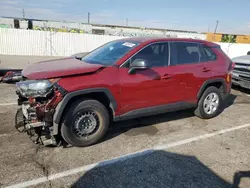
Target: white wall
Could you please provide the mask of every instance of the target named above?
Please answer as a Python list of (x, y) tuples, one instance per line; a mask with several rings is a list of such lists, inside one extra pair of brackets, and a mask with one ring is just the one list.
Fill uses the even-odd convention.
[[(28, 30), (16, 29), (0, 28), (0, 54), (5, 55), (20, 55), (43, 56), (69, 56), (75, 53), (83, 52), (87, 52), (92, 50), (97, 47), (107, 42), (117, 39), (122, 38), (119, 36), (95, 35), (91, 34), (63, 33), (59, 32), (55, 33), (46, 31), (40, 31)], [(242, 55), (246, 55), (249, 50), (250, 52), (250, 44), (239, 44), (217, 43), (220, 44), (224, 52), (231, 58)], [(192, 37), (191, 35), (185, 34), (185, 37)], [(183, 37), (182, 35), (178, 37)]]
[(21, 55), (44, 56), (69, 56), (75, 53), (82, 52), (87, 52), (107, 42), (117, 39), (122, 37), (112, 36), (96, 35), (88, 34), (66, 33), (58, 32), (56, 33), (45, 31), (24, 30), (20, 29), (12, 29), (0, 28), (0, 54), (7, 55)]
[(13, 28), (14, 26), (14, 19), (4, 18), (0, 18), (0, 24), (8, 26), (8, 28)]
[(236, 44), (220, 43), (216, 43), (220, 45), (223, 51), (227, 54), (228, 54), (229, 57), (232, 58), (243, 55), (247, 55), (247, 52), (250, 51), (250, 44), (238, 44), (234, 43)]

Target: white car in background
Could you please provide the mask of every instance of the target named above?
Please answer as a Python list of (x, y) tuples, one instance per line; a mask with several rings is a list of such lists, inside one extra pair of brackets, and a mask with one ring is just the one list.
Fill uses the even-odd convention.
[(238, 86), (248, 89), (250, 89), (250, 50), (245, 56), (241, 56), (233, 58), (232, 60), (235, 64), (235, 66), (233, 72), (232, 80), (232, 84)]

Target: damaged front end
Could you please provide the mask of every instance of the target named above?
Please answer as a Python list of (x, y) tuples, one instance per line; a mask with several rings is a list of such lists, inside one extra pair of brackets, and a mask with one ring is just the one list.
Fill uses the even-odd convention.
[(57, 131), (54, 130), (53, 121), (53, 116), (55, 112), (55, 109), (58, 104), (63, 98), (66, 93), (66, 91), (60, 87), (57, 83), (59, 79), (52, 79), (48, 80), (31, 80), (21, 81), (16, 84), (17, 88), (16, 92), (18, 96), (18, 104), (20, 107), (17, 111), (16, 115), (16, 119), (15, 126), (19, 132), (26, 132), (33, 142), (37, 144), (50, 145), (58, 145), (60, 141), (57, 136)]

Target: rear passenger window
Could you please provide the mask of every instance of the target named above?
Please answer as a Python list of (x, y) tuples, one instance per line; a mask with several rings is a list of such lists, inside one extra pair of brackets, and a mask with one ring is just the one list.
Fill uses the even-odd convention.
[(171, 65), (188, 64), (195, 63), (199, 63), (200, 61), (200, 54), (199, 47), (197, 43), (176, 42), (174, 42), (172, 43), (171, 44)]

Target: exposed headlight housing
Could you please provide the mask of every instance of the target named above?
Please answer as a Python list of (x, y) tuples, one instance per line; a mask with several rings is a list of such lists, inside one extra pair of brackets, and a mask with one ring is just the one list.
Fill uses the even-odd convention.
[(51, 82), (48, 80), (28, 80), (27, 81), (23, 81), (16, 83), (17, 89), (17, 91), (24, 97), (28, 97), (26, 98), (33, 97), (44, 97), (52, 90), (53, 86), (53, 82)]

